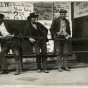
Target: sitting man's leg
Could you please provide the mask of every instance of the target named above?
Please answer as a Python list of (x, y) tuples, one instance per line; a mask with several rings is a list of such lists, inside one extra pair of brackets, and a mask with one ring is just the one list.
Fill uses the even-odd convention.
[(14, 75), (19, 75), (21, 70), (22, 70), (22, 65), (21, 58), (22, 60), (21, 55), (21, 53), (20, 48), (16, 47), (13, 47), (12, 50), (14, 55), (16, 68), (16, 71)]
[(43, 72), (48, 73), (50, 72), (47, 70), (47, 51), (46, 40), (42, 40), (41, 42), (41, 46), (42, 58), (43, 71)]
[(41, 71), (41, 60), (40, 47), (40, 42), (38, 41), (36, 41), (34, 45), (35, 50), (36, 54), (36, 58), (37, 68), (37, 72), (40, 73)]
[(1, 49), (0, 56), (0, 63), (2, 71), (1, 73), (4, 74), (8, 74), (8, 70), (7, 59), (5, 58), (5, 54), (7, 54), (9, 52), (10, 48), (9, 47), (5, 47)]

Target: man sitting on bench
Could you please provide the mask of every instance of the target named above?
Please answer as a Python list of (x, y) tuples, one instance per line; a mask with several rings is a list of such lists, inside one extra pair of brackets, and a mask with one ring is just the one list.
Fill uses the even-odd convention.
[[(38, 69), (37, 72), (40, 73), (41, 71), (41, 55), (42, 57), (42, 62), (43, 68), (43, 72), (48, 73), (49, 73), (47, 69), (47, 48), (46, 44), (47, 38), (48, 29), (41, 24), (42, 23), (36, 22), (35, 22), (37, 17), (39, 16), (34, 14), (36, 13), (31, 13), (29, 17), (28, 15), (28, 18), (27, 18), (29, 22), (25, 27), (24, 32), (24, 36), (28, 36), (29, 37), (29, 41), (31, 41), (35, 49), (36, 54), (37, 68)], [(40, 51), (41, 48), (41, 53)], [(41, 54), (42, 51), (42, 56)]]
[(7, 61), (5, 57), (5, 54), (8, 53), (11, 48), (12, 48), (13, 53), (15, 58), (16, 70), (15, 74), (13, 75), (17, 75), (20, 74), (21, 66), (22, 65), (21, 60), (21, 42), (19, 42), (19, 39), (14, 37), (15, 34), (16, 36), (17, 32), (16, 31), (14, 35), (14, 32), (11, 36), (11, 32), (10, 34), (7, 29), (8, 29), (9, 25), (8, 26), (7, 22), (4, 21), (4, 17), (6, 17), (2, 14), (0, 14), (0, 31), (2, 35), (1, 39), (2, 37), (4, 41), (5, 38), (6, 43), (5, 44), (2, 48), (0, 54), (0, 64), (2, 69), (1, 74), (8, 74), (8, 68)]

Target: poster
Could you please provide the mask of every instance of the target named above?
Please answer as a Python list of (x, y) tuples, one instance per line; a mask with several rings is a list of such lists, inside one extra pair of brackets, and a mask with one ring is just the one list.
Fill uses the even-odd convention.
[(88, 14), (88, 2), (74, 2), (74, 18), (82, 17), (83, 16), (87, 16)]
[(38, 14), (39, 14), (39, 20), (52, 20), (53, 18), (53, 3), (52, 2), (48, 3), (47, 3), (41, 2), (43, 3), (34, 3), (34, 12)]
[(11, 19), (14, 20), (12, 19), (17, 20), (26, 20), (30, 13), (33, 12), (33, 3), (27, 2), (0, 2), (0, 13), (5, 15), (5, 19)]
[(12, 15), (12, 19), (21, 20), (26, 20), (27, 18), (30, 14), (31, 13), (33, 12), (33, 3), (27, 2), (22, 2), (24, 3), (20, 2), (13, 2), (12, 4), (12, 8), (13, 14)]
[(11, 19), (12, 15), (12, 4), (9, 2), (0, 2), (0, 14), (4, 14), (5, 15), (5, 19)]

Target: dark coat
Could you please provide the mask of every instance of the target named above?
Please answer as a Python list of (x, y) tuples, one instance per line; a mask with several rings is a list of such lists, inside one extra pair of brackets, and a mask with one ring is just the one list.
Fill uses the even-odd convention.
[[(61, 18), (59, 17), (54, 19), (50, 28), (50, 30), (52, 38), (54, 38), (54, 36), (56, 35), (56, 31), (57, 33), (60, 29), (60, 27), (61, 21), (60, 23)], [(70, 29), (70, 25), (68, 20), (66, 19), (65, 18), (66, 26), (66, 32), (70, 35), (71, 34)]]
[[(31, 24), (30, 22), (25, 26), (24, 31), (24, 36), (26, 37), (27, 36), (29, 38), (36, 38), (34, 30), (33, 31), (34, 28)], [(48, 29), (41, 24), (42, 23), (36, 22), (37, 29), (41, 32), (42, 36), (42, 38), (46, 38), (45, 39), (47, 38), (48, 30)], [(40, 37), (41, 37), (41, 36), (40, 35)], [(38, 36), (38, 38), (39, 38), (39, 37)]]
[[(21, 48), (22, 46), (22, 41), (20, 37), (19, 38), (15, 37), (10, 39), (5, 40), (7, 39), (3, 40), (2, 39), (2, 43), (4, 40), (4, 43), (7, 47), (11, 41), (12, 43), (10, 45), (10, 47), (14, 47), (13, 46)], [(19, 36), (19, 32), (16, 28), (15, 31), (12, 30), (14, 30), (11, 26), (11, 24), (6, 21), (4, 21), (4, 26), (5, 24), (6, 29), (10, 34), (14, 34), (15, 36)]]

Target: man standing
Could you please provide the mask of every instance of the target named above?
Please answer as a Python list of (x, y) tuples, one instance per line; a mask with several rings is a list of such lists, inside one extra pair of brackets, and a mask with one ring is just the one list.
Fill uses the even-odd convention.
[[(38, 69), (37, 72), (40, 73), (41, 71), (41, 58), (42, 58), (43, 72), (48, 73), (47, 66), (47, 48), (46, 43), (47, 37), (48, 29), (44, 27), (41, 23), (37, 22), (35, 22), (36, 20), (37, 17), (38, 19), (38, 15), (35, 15), (35, 13), (31, 13), (29, 17), (28, 15), (28, 18), (27, 18), (29, 22), (27, 26), (26, 24), (24, 31), (24, 35), (25, 37), (28, 36), (29, 37), (29, 41), (31, 41), (35, 49), (36, 54), (37, 68)], [(40, 50), (41, 49), (42, 54), (41, 56)]]
[(7, 61), (5, 57), (5, 53), (6, 55), (12, 47), (12, 50), (15, 58), (16, 66), (16, 71), (14, 75), (16, 75), (20, 74), (21, 64), (21, 59), (20, 61), (21, 57), (21, 49), (20, 51), (21, 47), (20, 49), (21, 45), (21, 42), (17, 42), (19, 41), (19, 39), (14, 37), (14, 35), (17, 35), (17, 30), (15, 33), (14, 32), (12, 36), (11, 33), (10, 33), (6, 30), (10, 27), (9, 26), (4, 20), (4, 15), (2, 14), (0, 14), (0, 31), (2, 35), (2, 38), (6, 40), (6, 42), (4, 46), (2, 48), (0, 54), (0, 63), (2, 70), (1, 74), (8, 74), (8, 68)]
[(50, 30), (52, 38), (54, 39), (55, 45), (55, 49), (57, 56), (58, 71), (62, 72), (63, 71), (62, 68), (62, 62), (61, 58), (63, 57), (63, 66), (64, 70), (69, 71), (71, 70), (67, 67), (67, 65), (68, 59), (67, 61), (68, 53), (68, 40), (70, 36), (70, 28), (69, 21), (65, 18), (66, 16), (67, 11), (63, 9), (61, 9), (60, 12), (60, 17), (57, 18), (53, 20)]

